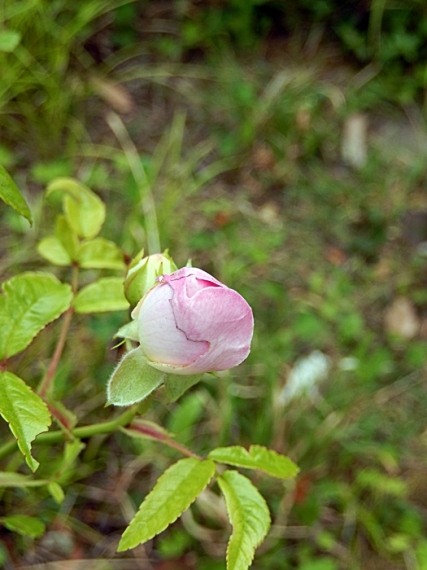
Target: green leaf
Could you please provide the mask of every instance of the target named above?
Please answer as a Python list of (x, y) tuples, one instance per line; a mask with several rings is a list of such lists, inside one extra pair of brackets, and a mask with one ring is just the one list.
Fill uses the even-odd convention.
[(61, 243), (64, 249), (65, 249), (72, 261), (76, 261), (78, 254), (80, 246), (79, 240), (77, 235), (75, 231), (71, 226), (65, 215), (58, 215), (56, 220), (55, 227), (55, 235)]
[(47, 481), (41, 480), (36, 480), (32, 477), (16, 473), (8, 472), (0, 472), (0, 488), (5, 487), (33, 487), (45, 485)]
[(204, 374), (190, 375), (178, 375), (166, 374), (164, 380), (165, 387), (169, 402), (173, 402), (180, 398), (187, 390), (199, 382), (202, 378)]
[(64, 212), (70, 225), (79, 237), (90, 239), (95, 237), (101, 229), (105, 219), (105, 205), (100, 198), (87, 187), (81, 183), (71, 178), (64, 177), (55, 179), (47, 188), (47, 196), (57, 191), (65, 193), (63, 204)]
[(13, 435), (17, 438), (19, 448), (23, 454), (28, 465), (34, 472), (39, 464), (31, 455), (31, 443), (38, 434), (47, 430), (51, 422), (50, 414), (46, 405), (40, 397), (32, 391), (30, 387), (26, 385), (24, 381), (9, 371), (0, 374), (0, 413), (4, 419), (8, 422)]
[(0, 296), (0, 360), (14, 355), (25, 349), (39, 332), (49, 323), (57, 318), (70, 307), (72, 296), (71, 286), (62, 283), (53, 275), (46, 273), (27, 272), (12, 278), (1, 286), (5, 294)]
[(29, 536), (32, 538), (37, 538), (43, 535), (45, 531), (45, 527), (44, 523), (40, 520), (36, 518), (25, 515), (18, 515), (13, 515), (2, 518), (1, 521), (5, 527), (12, 531), (13, 531), (25, 536)]
[(260, 470), (272, 476), (282, 479), (294, 478), (300, 469), (289, 458), (274, 451), (259, 445), (251, 445), (249, 451), (242, 447), (238, 446), (223, 447), (212, 450), (209, 454), (209, 458), (221, 463), (246, 468)]
[(16, 212), (24, 217), (32, 224), (32, 217), (31, 212), (26, 202), (19, 191), (16, 185), (3, 166), (0, 165), (0, 198), (7, 204), (13, 208)]
[(144, 399), (152, 393), (162, 382), (165, 374), (148, 365), (141, 349), (138, 347), (128, 352), (115, 369), (108, 383), (107, 390), (107, 399), (108, 403), (120, 406), (126, 406), (131, 405)]
[(21, 34), (14, 30), (2, 30), (0, 33), (0, 52), (5, 52), (12, 53), (19, 44), (21, 40)]
[(40, 255), (45, 259), (54, 265), (63, 266), (68, 266), (72, 264), (72, 260), (68, 253), (59, 239), (55, 236), (49, 236), (42, 239), (37, 245), (37, 250)]
[(95, 282), (88, 285), (80, 290), (75, 299), (74, 305), (76, 312), (85, 314), (92, 313), (112, 311), (125, 310), (130, 306), (124, 295), (123, 286), (123, 279), (116, 277), (101, 278)]
[(82, 243), (80, 249), (77, 260), (82, 268), (105, 269), (124, 269), (125, 266), (122, 252), (115, 243), (101, 238), (95, 238), (95, 239)]
[(228, 513), (233, 530), (227, 549), (227, 570), (247, 570), (250, 566), (254, 556), (255, 550), (261, 543), (267, 534), (270, 527), (270, 515), (266, 502), (254, 486), (251, 481), (236, 471), (225, 471), (217, 480), (220, 488), (225, 498)]
[(139, 342), (138, 328), (137, 323), (134, 319), (132, 321), (126, 324), (119, 329), (114, 336), (114, 338), (121, 338), (136, 341), (134, 342)]
[(118, 552), (133, 548), (157, 535), (165, 529), (172, 523), (189, 507), (208, 484), (215, 472), (215, 463), (210, 460), (199, 460), (195, 458), (186, 458), (179, 461), (166, 470), (158, 480), (155, 486), (142, 503), (137, 513), (124, 533), (118, 547)]
[(65, 497), (64, 492), (61, 486), (57, 483), (53, 481), (51, 481), (48, 485), (48, 490), (50, 494), (55, 501), (58, 505), (62, 504), (63, 501)]

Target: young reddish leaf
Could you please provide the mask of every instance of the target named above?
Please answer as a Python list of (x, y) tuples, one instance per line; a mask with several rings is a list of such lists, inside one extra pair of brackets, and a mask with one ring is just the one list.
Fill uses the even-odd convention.
[(259, 445), (251, 445), (249, 451), (242, 447), (238, 446), (223, 447), (212, 450), (209, 454), (209, 458), (221, 463), (251, 469), (261, 470), (270, 475), (282, 479), (286, 479), (295, 477), (299, 469), (289, 458), (274, 451)]
[(266, 536), (270, 527), (270, 515), (266, 502), (251, 482), (245, 477), (236, 471), (225, 471), (218, 479), (218, 483), (225, 498), (228, 513), (233, 530), (227, 549), (227, 570), (246, 570), (250, 567), (256, 549)]
[(210, 460), (200, 460), (193, 458), (184, 458), (168, 468), (158, 480), (154, 488), (146, 497), (137, 513), (124, 533), (118, 547), (119, 552), (132, 548), (152, 538), (164, 530), (171, 524), (189, 507), (208, 484), (215, 472), (215, 463)]
[[(26, 202), (19, 191), (16, 185), (3, 166), (0, 165), (0, 198), (7, 204), (13, 208), (16, 212), (24, 217), (32, 224), (32, 217), (31, 212)], [(12, 34), (17, 32), (8, 32)]]
[(82, 288), (77, 295), (75, 299), (74, 305), (76, 312), (85, 314), (112, 311), (125, 310), (130, 306), (124, 295), (123, 286), (123, 279), (116, 277), (106, 277), (98, 280)]
[(107, 397), (108, 403), (120, 406), (127, 406), (143, 400), (153, 392), (162, 382), (164, 377), (164, 373), (157, 370), (148, 365), (140, 348), (136, 348), (127, 353), (116, 368), (111, 377), (108, 383), (107, 390)]
[(138, 420), (134, 420), (128, 428), (122, 428), (121, 431), (125, 433), (131, 437), (143, 439), (149, 439), (162, 442), (168, 441), (174, 438), (173, 434), (169, 432), (154, 422), (147, 420), (136, 419)]
[(46, 405), (40, 397), (29, 388), (22, 379), (7, 371), (0, 374), (0, 413), (4, 419), (8, 422), (13, 435), (17, 438), (19, 448), (23, 454), (28, 465), (34, 472), (39, 464), (31, 455), (31, 443), (38, 434), (47, 430), (51, 422), (50, 414)]
[(70, 307), (72, 296), (71, 286), (62, 283), (53, 275), (46, 273), (27, 272), (12, 278), (3, 284), (4, 295), (0, 295), (0, 360), (14, 355), (25, 349), (39, 332), (49, 323), (57, 318)]

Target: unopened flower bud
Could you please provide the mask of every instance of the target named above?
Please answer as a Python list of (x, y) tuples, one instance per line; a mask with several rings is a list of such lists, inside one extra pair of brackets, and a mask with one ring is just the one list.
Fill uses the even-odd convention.
[(174, 272), (177, 268), (171, 257), (166, 252), (162, 254), (155, 254), (145, 257), (132, 267), (129, 270), (125, 279), (124, 286), (125, 296), (132, 306), (135, 306), (145, 294), (148, 291), (154, 286), (159, 275), (168, 274)]
[(249, 354), (254, 322), (251, 308), (239, 293), (229, 288), (204, 271), (196, 268), (185, 267), (177, 271), (160, 276), (155, 286), (148, 291), (133, 311), (132, 316), (137, 322), (139, 342), (149, 365), (157, 369), (171, 374), (188, 375), (224, 370), (231, 368), (241, 363)]

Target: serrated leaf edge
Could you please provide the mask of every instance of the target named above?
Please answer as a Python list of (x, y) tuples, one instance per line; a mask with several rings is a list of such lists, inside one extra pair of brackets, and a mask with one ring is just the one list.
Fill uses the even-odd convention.
[[(145, 498), (138, 510), (134, 518), (124, 532), (118, 545), (117, 552), (122, 552), (136, 547), (141, 542), (125, 547), (121, 546), (124, 540), (125, 536), (139, 512), (140, 512), (146, 502), (157, 490), (158, 486), (165, 477), (175, 466), (181, 462), (190, 460), (195, 458), (184, 458), (170, 466), (159, 478), (153, 488)], [(201, 460), (194, 464), (194, 469), (201, 462), (212, 462), (212, 474), (198, 494), (195, 495), (175, 518), (171, 519), (163, 528), (159, 528), (156, 532), (148, 534), (144, 542), (150, 540), (162, 532), (177, 520), (194, 502), (199, 494), (207, 487), (215, 473), (215, 469), (216, 467), (214, 461), (208, 459), (204, 460)]]
[[(230, 547), (232, 543), (233, 536), (235, 535), (235, 525), (233, 525), (232, 518), (229, 508), (225, 493), (223, 493), (229, 518), (232, 529), (232, 533), (229, 540), (227, 547), (226, 557), (227, 565), (227, 570), (236, 570), (236, 566), (230, 566), (229, 553)], [(271, 517), (269, 509), (267, 503), (264, 498), (250, 480), (237, 471), (227, 471), (224, 473), (231, 473), (233, 472), (246, 479), (254, 488), (258, 494), (259, 498), (266, 510), (268, 514), (269, 520), (269, 527), (271, 524)], [(250, 560), (248, 569), (252, 563), (254, 559), (256, 550), (263, 541), (269, 530), (257, 541), (253, 543), (253, 551)], [(220, 487), (222, 492), (223, 490), (220, 482), (224, 482), (229, 487), (232, 492), (234, 489), (229, 482), (225, 480), (223, 476), (218, 476), (218, 483)], [(235, 493), (233, 499), (237, 499)]]

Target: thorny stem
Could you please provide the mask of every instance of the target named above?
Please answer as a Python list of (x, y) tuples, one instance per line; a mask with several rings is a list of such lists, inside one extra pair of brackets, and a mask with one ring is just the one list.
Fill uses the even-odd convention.
[(148, 254), (160, 253), (160, 241), (155, 204), (149, 181), (143, 166), (141, 162), (136, 148), (127, 131), (125, 126), (119, 116), (111, 110), (106, 119), (109, 126), (117, 138), (127, 159), (128, 163), (141, 194), (142, 207), (146, 226), (148, 249)]
[[(77, 427), (71, 431), (72, 436), (79, 439), (89, 438), (95, 435), (106, 434), (110, 434), (115, 432), (121, 427), (127, 426), (133, 419), (137, 411), (138, 405), (134, 405), (128, 409), (122, 414), (115, 419), (106, 422), (102, 422), (88, 426)], [(33, 443), (38, 444), (48, 444), (57, 443), (65, 440), (63, 431), (58, 430), (40, 434)], [(0, 461), (15, 451), (17, 444), (16, 440), (10, 440), (0, 448)]]
[[(45, 376), (40, 385), (38, 391), (39, 395), (43, 398), (45, 398), (51, 387), (65, 344), (73, 313), (73, 309), (71, 306), (65, 313), (59, 338), (51, 361)], [(76, 294), (78, 286), (78, 267), (73, 265), (72, 276), (72, 280), (71, 284), (74, 296)]]

